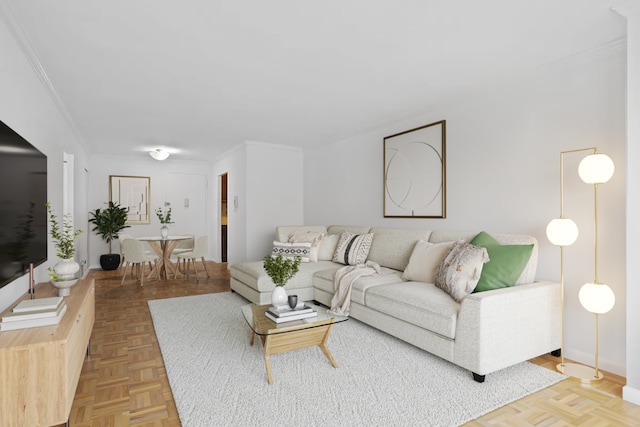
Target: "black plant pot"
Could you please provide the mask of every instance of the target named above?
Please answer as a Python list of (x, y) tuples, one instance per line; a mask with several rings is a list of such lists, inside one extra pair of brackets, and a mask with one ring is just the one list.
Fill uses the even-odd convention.
[(120, 254), (105, 254), (100, 256), (100, 264), (103, 270), (114, 270), (118, 268), (120, 264)]

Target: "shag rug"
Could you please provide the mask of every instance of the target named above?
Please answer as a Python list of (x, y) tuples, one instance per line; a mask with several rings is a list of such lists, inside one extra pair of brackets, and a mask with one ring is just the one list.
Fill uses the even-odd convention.
[(328, 344), (338, 366), (334, 369), (318, 347), (270, 356), (274, 383), (269, 386), (259, 341), (249, 346), (250, 330), (239, 309), (248, 301), (234, 293), (212, 294), (148, 301), (176, 406), (183, 426), (306, 426), (457, 426), (564, 379), (563, 375), (527, 362), (490, 374), (483, 384), (475, 382), (470, 372), (353, 319), (334, 326)]

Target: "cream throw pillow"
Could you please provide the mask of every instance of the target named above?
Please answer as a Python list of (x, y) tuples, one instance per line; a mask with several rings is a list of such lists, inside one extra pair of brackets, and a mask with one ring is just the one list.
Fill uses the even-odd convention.
[(439, 267), (455, 242), (431, 243), (425, 240), (419, 240), (416, 244), (410, 257), (409, 262), (403, 273), (402, 278), (407, 281), (413, 281), (429, 283), (435, 283), (436, 274)]
[(439, 288), (446, 292), (456, 301), (460, 302), (475, 289), (480, 277), (484, 263), (489, 262), (489, 258), (486, 248), (477, 246), (461, 241), (456, 241), (438, 269), (436, 275), (435, 285)]
[(289, 235), (288, 240), (289, 243), (311, 243), (311, 249), (309, 254), (309, 258), (310, 262), (317, 262), (319, 249), (320, 244), (324, 237), (324, 233), (310, 232), (294, 232)]
[(341, 235), (339, 234), (328, 234), (323, 236), (318, 249), (318, 260), (323, 261), (331, 261), (335, 252), (337, 245)]

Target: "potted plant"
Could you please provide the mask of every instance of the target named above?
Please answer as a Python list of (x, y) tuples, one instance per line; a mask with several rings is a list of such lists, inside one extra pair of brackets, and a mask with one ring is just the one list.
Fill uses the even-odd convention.
[(117, 203), (109, 201), (108, 208), (102, 209), (98, 209), (89, 212), (90, 215), (89, 222), (95, 225), (92, 230), (101, 237), (103, 241), (107, 243), (109, 248), (109, 253), (101, 255), (100, 260), (101, 267), (105, 270), (116, 270), (121, 263), (120, 254), (113, 254), (112, 249), (112, 241), (118, 238), (118, 233), (122, 230), (129, 227), (126, 223), (128, 213), (128, 209), (122, 207)]
[(275, 256), (268, 255), (264, 257), (263, 267), (275, 285), (276, 286), (272, 294), (272, 303), (274, 306), (287, 303), (287, 295), (284, 287), (290, 279), (294, 277), (299, 270), (301, 259), (299, 256), (291, 258), (286, 258), (279, 254)]
[(168, 229), (167, 225), (173, 223), (171, 220), (171, 209), (170, 207), (165, 214), (162, 209), (162, 208), (158, 207), (155, 212), (161, 224), (161, 234), (162, 238), (168, 238)]
[(72, 223), (72, 218), (70, 214), (65, 214), (62, 219), (62, 223), (59, 222), (57, 217), (54, 213), (49, 202), (46, 205), (49, 216), (49, 221), (51, 225), (50, 233), (57, 251), (57, 256), (63, 260), (56, 264), (53, 268), (49, 268), (50, 274), (50, 283), (55, 287), (59, 289), (59, 296), (65, 296), (69, 295), (69, 287), (73, 285), (77, 280), (74, 275), (79, 271), (80, 265), (72, 259), (75, 253), (75, 239), (83, 232), (80, 229), (74, 230)]

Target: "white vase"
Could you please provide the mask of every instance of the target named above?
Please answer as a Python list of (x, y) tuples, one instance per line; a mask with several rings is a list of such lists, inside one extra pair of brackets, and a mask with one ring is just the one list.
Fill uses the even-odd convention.
[(169, 230), (167, 226), (165, 225), (163, 225), (160, 230), (161, 236), (164, 240), (165, 239), (169, 236)]
[(63, 297), (69, 296), (70, 294), (70, 287), (76, 284), (78, 280), (79, 279), (74, 279), (70, 280), (58, 281), (50, 280), (50, 284), (54, 287), (58, 289), (58, 296)]
[(76, 274), (80, 269), (80, 265), (72, 259), (64, 259), (56, 264), (53, 268), (54, 272), (63, 279), (68, 280), (76, 279)]
[(287, 294), (283, 286), (276, 286), (273, 292), (272, 293), (272, 305), (276, 306), (277, 305), (287, 304), (288, 303)]

